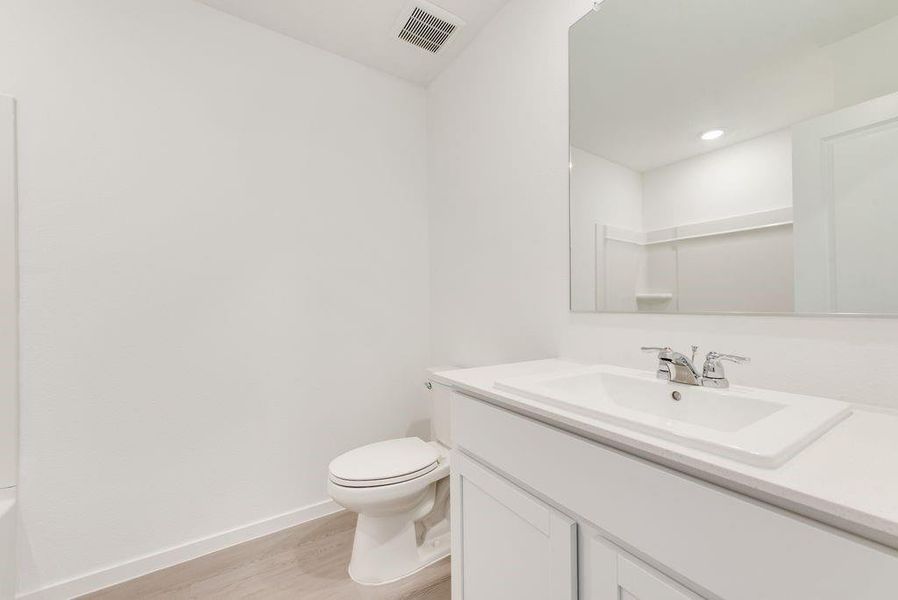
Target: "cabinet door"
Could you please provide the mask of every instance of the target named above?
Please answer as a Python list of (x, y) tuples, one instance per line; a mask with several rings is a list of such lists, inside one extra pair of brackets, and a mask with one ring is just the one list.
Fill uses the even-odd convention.
[(581, 600), (702, 600), (698, 596), (600, 538), (590, 535), (584, 537), (580, 555), (582, 580), (581, 581)]
[(560, 513), (458, 451), (453, 451), (451, 460), (452, 538), (452, 600), (577, 600), (576, 554), (576, 523)]

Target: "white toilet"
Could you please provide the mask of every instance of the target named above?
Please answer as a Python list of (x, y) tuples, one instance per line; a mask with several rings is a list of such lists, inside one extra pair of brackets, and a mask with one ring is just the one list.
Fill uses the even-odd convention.
[(335, 502), (358, 515), (349, 573), (354, 581), (367, 585), (378, 585), (392, 582), (407, 576), (447, 556), (450, 549), (449, 526), (449, 448), (448, 393), (442, 386), (434, 385), (428, 391), (433, 403), (432, 436), (438, 441), (426, 442), (416, 437), (394, 439), (363, 446), (340, 455), (329, 464), (328, 493)]

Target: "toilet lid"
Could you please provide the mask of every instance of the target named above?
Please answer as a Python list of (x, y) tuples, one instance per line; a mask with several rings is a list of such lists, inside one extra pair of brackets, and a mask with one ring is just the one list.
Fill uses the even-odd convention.
[(416, 478), (436, 468), (440, 455), (434, 447), (416, 437), (410, 437), (384, 441), (364, 446), (345, 453), (337, 457), (330, 463), (329, 470), (332, 481), (340, 485), (360, 487), (397, 483)]

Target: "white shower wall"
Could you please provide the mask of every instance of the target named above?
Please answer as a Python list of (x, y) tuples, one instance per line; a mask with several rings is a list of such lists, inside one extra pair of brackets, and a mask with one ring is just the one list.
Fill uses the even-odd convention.
[[(571, 269), (573, 274), (570, 304), (575, 311), (732, 312), (793, 312), (793, 241), (791, 225), (664, 243), (647, 242), (679, 237), (703, 228), (721, 231), (742, 229), (754, 220), (762, 222), (791, 220), (792, 192), (792, 144), (790, 131), (783, 130), (640, 173), (574, 147), (571, 152)], [(637, 294), (670, 293), (670, 300), (637, 300)], [(770, 217), (754, 217), (760, 213), (770, 213)]]
[[(644, 229), (651, 231), (717, 221), (734, 223), (717, 229), (742, 229), (739, 217), (769, 212), (774, 216), (761, 222), (784, 222), (780, 214), (792, 208), (792, 131), (785, 129), (642, 173)], [(654, 263), (646, 269), (647, 287), (650, 291), (672, 291), (675, 296), (668, 309), (684, 312), (763, 312), (788, 313), (794, 311), (793, 228), (788, 225), (706, 237), (649, 247)]]

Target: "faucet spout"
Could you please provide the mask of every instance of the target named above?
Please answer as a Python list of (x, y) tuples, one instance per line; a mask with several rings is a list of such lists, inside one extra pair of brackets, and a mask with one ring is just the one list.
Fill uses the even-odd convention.
[[(679, 383), (690, 385), (701, 385), (701, 375), (695, 367), (691, 359), (684, 355), (678, 352), (671, 352), (667, 357), (659, 357), (660, 361), (667, 361), (668, 365), (669, 381)], [(694, 345), (693, 350), (693, 356), (697, 349)]]
[(689, 385), (701, 385), (701, 377), (696, 371), (692, 363), (683, 355), (684, 363), (681, 363), (672, 361), (668, 364), (669, 380), (671, 382)]

